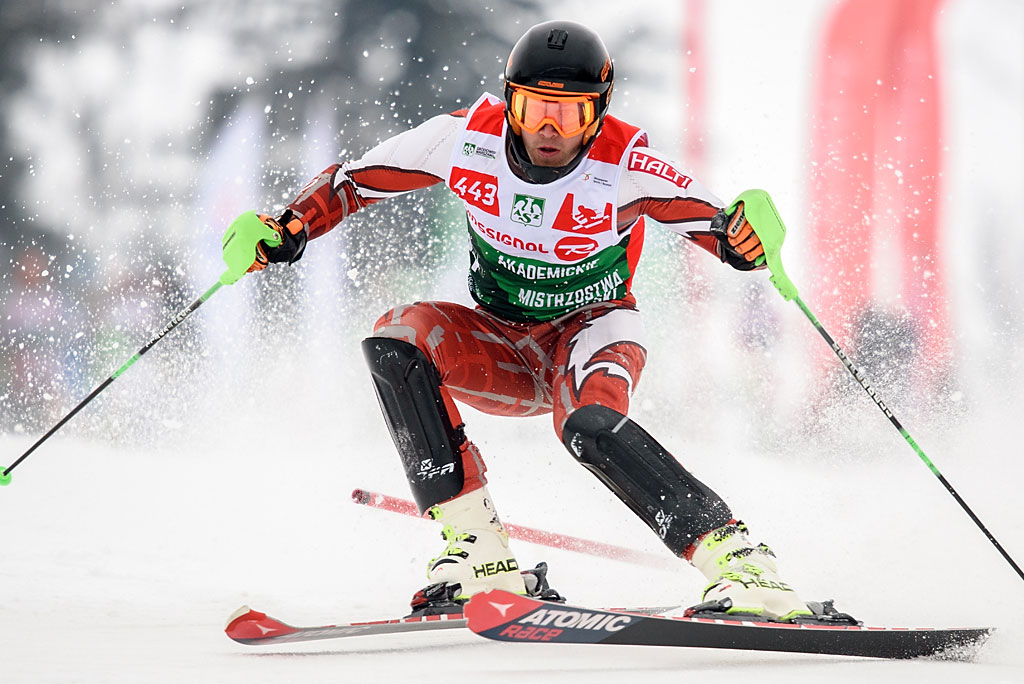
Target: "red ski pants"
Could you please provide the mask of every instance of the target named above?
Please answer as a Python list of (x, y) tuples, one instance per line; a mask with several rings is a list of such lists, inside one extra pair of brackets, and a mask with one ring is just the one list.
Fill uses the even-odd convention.
[[(513, 323), (482, 310), (448, 302), (421, 302), (388, 310), (375, 324), (373, 336), (400, 339), (415, 345), (433, 362), (441, 377), (441, 394), (454, 427), (463, 423), (453, 398), (487, 414), (503, 416), (528, 416), (552, 413), (555, 433), (559, 440), (567, 417), (582, 405), (599, 404), (627, 415), (630, 396), (638, 383), (646, 359), (643, 324), (630, 299), (589, 305), (552, 321), (540, 323)], [(463, 494), (483, 486), (486, 467), (474, 445), (462, 448), (465, 479)]]

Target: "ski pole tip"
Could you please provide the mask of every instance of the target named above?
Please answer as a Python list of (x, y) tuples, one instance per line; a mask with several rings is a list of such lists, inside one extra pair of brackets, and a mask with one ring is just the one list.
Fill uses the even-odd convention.
[(0, 467), (0, 486), (6, 486), (10, 484), (12, 476), (11, 474), (6, 472), (6, 468), (1, 466)]

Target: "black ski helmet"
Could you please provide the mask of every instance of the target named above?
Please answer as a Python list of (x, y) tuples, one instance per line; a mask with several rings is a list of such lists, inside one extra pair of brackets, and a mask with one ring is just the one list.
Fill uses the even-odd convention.
[[(614, 78), (614, 70), (608, 51), (600, 37), (592, 30), (576, 22), (556, 20), (534, 25), (520, 38), (511, 51), (504, 74), (504, 94), (506, 106), (506, 118), (509, 124), (506, 147), (513, 170), (526, 180), (536, 183), (547, 183), (563, 176), (576, 167), (589, 151), (608, 111)], [(562, 167), (545, 167), (532, 164), (526, 151), (518, 126), (510, 114), (514, 86), (552, 90), (567, 93), (598, 93), (595, 122), (584, 134), (582, 149), (572, 162)]]

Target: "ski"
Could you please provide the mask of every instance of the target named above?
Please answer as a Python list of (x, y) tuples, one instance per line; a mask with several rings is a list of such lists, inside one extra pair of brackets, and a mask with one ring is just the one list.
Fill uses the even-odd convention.
[(958, 660), (971, 660), (993, 629), (951, 629), (868, 627), (850, 624), (797, 624), (751, 621), (720, 617), (672, 617), (632, 614), (546, 603), (499, 590), (474, 595), (464, 610), (469, 630), (490, 639), (510, 642), (642, 645), (773, 651), (899, 659), (933, 656)]
[[(465, 628), (468, 623), (463, 613), (398, 618), (364, 622), (343, 623), (331, 625), (304, 627), (294, 626), (243, 605), (229, 619), (225, 631), (226, 635), (236, 642), (247, 645), (263, 645), (300, 642), (351, 637)], [(674, 607), (664, 607), (609, 609), (614, 612), (637, 614), (659, 614)], [(561, 605), (548, 602), (541, 602), (550, 605)]]
[(266, 645), (274, 643), (290, 643), (361, 636), (465, 628), (467, 623), (462, 613), (412, 617), (309, 627), (292, 626), (265, 614), (243, 606), (231, 616), (225, 630), (226, 635), (238, 643), (249, 645)]

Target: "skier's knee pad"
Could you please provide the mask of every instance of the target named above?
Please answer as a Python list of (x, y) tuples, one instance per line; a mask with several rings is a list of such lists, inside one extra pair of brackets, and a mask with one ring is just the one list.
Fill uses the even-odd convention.
[(464, 471), (459, 448), (466, 439), (461, 426), (453, 426), (440, 391), (441, 382), (438, 370), (420, 349), (406, 341), (383, 337), (369, 337), (361, 343), (365, 359), (370, 369), (378, 399), (393, 439), (400, 455), (413, 495), (421, 513), (438, 503), (455, 497), (463, 490)]
[(596, 405), (586, 405), (569, 416), (562, 433), (562, 442), (576, 459), (595, 475), (648, 525), (654, 530), (674, 554), (682, 556), (700, 536), (733, 520), (728, 506), (721, 498), (682, 467), (675, 458), (645, 431), (627, 417), (612, 409)]

